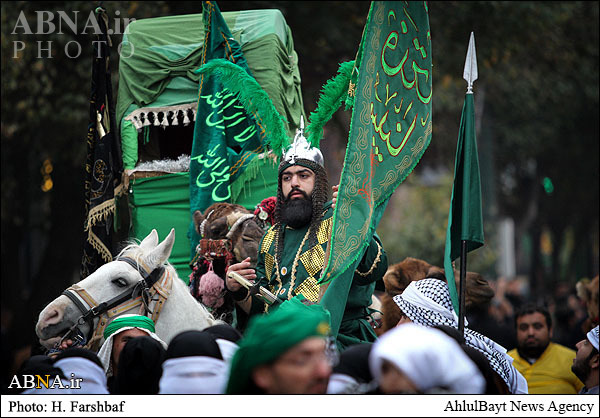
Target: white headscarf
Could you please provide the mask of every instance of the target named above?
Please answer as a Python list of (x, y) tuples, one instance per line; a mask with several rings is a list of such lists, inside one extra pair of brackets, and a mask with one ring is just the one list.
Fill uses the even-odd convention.
[[(428, 278), (422, 280), (414, 281), (409, 284), (402, 294), (396, 295), (393, 299), (405, 315), (409, 317), (412, 322), (429, 327), (440, 325), (446, 325), (458, 328), (458, 318), (452, 306), (447, 283), (438, 279)], [(487, 337), (466, 327), (464, 335), (466, 344), (476, 349), (484, 354), (493, 370), (501, 376), (513, 394), (528, 394), (527, 380), (512, 366), (513, 358), (508, 355), (506, 349)]]
[[(98, 353), (98, 356), (104, 367), (105, 373), (108, 378), (114, 374), (111, 366), (111, 362), (113, 343), (114, 337), (122, 332), (135, 328), (140, 330), (144, 332), (154, 339), (161, 343), (161, 344), (166, 351), (168, 345), (154, 333), (147, 329), (139, 327), (124, 326), (124, 327), (119, 329), (112, 334), (105, 340)], [(122, 318), (130, 316), (138, 316), (128, 314), (118, 317)]]
[(598, 350), (599, 344), (599, 326), (596, 326), (596, 327), (589, 331), (586, 335), (587, 338), (595, 349)]
[[(102, 368), (92, 361), (86, 358), (80, 357), (66, 357), (55, 362), (54, 366), (61, 369), (66, 379), (60, 379), (65, 388), (60, 388), (57, 386), (53, 388), (46, 388), (43, 386), (39, 389), (29, 389), (23, 392), (23, 394), (109, 394), (106, 383), (106, 376)], [(75, 379), (84, 379), (75, 387), (71, 387)]]
[(485, 380), (476, 365), (467, 355), (456, 341), (439, 330), (414, 324), (403, 324), (385, 333), (374, 345), (369, 357), (369, 363), (371, 371), (376, 380), (380, 382), (383, 359), (393, 364), (409, 378), (422, 393), (438, 388), (444, 388), (458, 394), (483, 394), (485, 390)]
[(216, 358), (205, 356), (190, 356), (167, 359), (163, 364), (163, 373), (159, 383), (159, 394), (224, 394), (229, 376), (228, 365), (225, 361)]

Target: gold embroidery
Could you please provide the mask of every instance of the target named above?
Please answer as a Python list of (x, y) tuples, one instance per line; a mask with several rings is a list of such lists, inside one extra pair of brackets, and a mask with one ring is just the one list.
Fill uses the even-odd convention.
[(271, 280), (272, 271), (274, 263), (274, 257), (270, 254), (269, 253), (265, 253), (264, 258), (265, 270), (266, 276), (269, 281)]
[(276, 234), (274, 229), (271, 227), (266, 234), (263, 239), (263, 241), (260, 249), (261, 253), (267, 253), (274, 239)]
[(298, 286), (294, 292), (297, 295), (301, 293), (303, 295), (309, 300), (313, 302), (317, 302), (319, 295), (319, 287), (315, 278), (310, 276), (302, 282), (300, 286)]
[(331, 230), (332, 222), (333, 218), (329, 218), (321, 222), (319, 229), (317, 233), (317, 236), (319, 244), (323, 244), (329, 241)]
[(300, 256), (300, 260), (305, 268), (309, 276), (316, 276), (323, 267), (324, 263), (325, 252), (320, 244), (315, 246), (304, 253)]

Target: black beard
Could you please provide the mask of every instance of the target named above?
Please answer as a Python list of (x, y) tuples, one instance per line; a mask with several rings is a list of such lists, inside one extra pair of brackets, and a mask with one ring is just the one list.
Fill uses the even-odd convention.
[(576, 360), (571, 367), (571, 371), (576, 375), (581, 382), (585, 383), (589, 376), (591, 372), (591, 367), (588, 365), (594, 355), (597, 355), (598, 353), (592, 351), (588, 357), (582, 362)]
[(304, 191), (297, 190), (303, 194), (304, 198), (290, 199), (291, 193), (296, 190), (291, 190), (282, 205), (281, 216), (282, 222), (295, 229), (300, 228), (308, 224), (312, 218), (312, 197), (309, 197)]
[(544, 352), (548, 345), (544, 346), (524, 347), (519, 347), (518, 350), (519, 354), (524, 358), (528, 359), (532, 358), (537, 360), (542, 354)]
[(576, 375), (578, 379), (585, 383), (589, 376), (591, 369), (584, 364), (578, 363), (576, 363), (571, 366), (571, 371)]

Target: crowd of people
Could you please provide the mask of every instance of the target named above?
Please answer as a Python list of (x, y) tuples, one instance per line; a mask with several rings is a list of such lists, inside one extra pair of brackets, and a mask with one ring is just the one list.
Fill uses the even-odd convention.
[[(65, 384), (43, 385), (26, 389), (23, 393), (158, 394), (484, 394), (598, 394), (598, 325), (585, 332), (572, 349), (552, 341), (554, 329), (552, 316), (546, 307), (524, 304), (511, 314), (514, 324), (489, 314), (501, 312), (502, 305), (491, 304), (486, 312), (469, 311), (464, 333), (458, 331), (458, 320), (445, 279), (430, 277), (414, 281), (392, 299), (400, 310), (400, 321), (378, 338), (372, 326), (372, 297), (388, 266), (386, 253), (377, 235), (370, 238), (343, 299), (345, 303), (340, 322), (332, 321), (332, 314), (319, 303), (322, 291), (317, 281), (324, 267), (332, 228), (332, 216), (337, 197), (337, 187), (333, 188), (332, 202), (327, 202), (329, 188), (322, 154), (307, 143), (300, 129), (279, 167), (279, 185), (273, 225), (266, 232), (259, 246), (257, 265), (253, 267), (247, 259), (230, 266), (229, 270), (270, 291), (276, 301), (258, 298), (255, 286), (250, 291), (228, 274), (224, 285), (241, 309), (250, 316), (243, 333), (225, 323), (200, 330), (182, 332), (166, 343), (155, 332), (155, 324), (149, 317), (138, 315), (122, 315), (112, 320), (104, 330), (103, 343), (98, 353), (65, 343), (55, 356), (32, 356), (14, 378), (27, 375), (54, 376)], [(80, 379), (78, 385), (68, 384), (73, 378)]]
[[(443, 309), (435, 311), (431, 296), (441, 294), (440, 303), (445, 297), (443, 282), (423, 280), (396, 300), (405, 316), (398, 326), (382, 335), (375, 343), (352, 344), (340, 354), (331, 336), (329, 313), (319, 305), (297, 296), (283, 303), (271, 313), (258, 315), (252, 318), (244, 335), (228, 324), (215, 325), (200, 331), (185, 331), (174, 337), (168, 345), (155, 334), (153, 320), (141, 315), (124, 315), (114, 320), (104, 333), (105, 341), (98, 354), (80, 347), (68, 347), (54, 356), (36, 355), (25, 362), (16, 377), (27, 375), (51, 376), (48, 387), (42, 385), (24, 390), (24, 394), (302, 394), (527, 394), (598, 394), (598, 326), (587, 333), (586, 338), (578, 343), (576, 352), (550, 341), (551, 327), (544, 307), (528, 307), (517, 315), (517, 348), (509, 352), (477, 332), (466, 329), (463, 337), (451, 324), (453, 315)], [(56, 375), (63, 384), (55, 383)], [(74, 377), (79, 383), (73, 386)]]

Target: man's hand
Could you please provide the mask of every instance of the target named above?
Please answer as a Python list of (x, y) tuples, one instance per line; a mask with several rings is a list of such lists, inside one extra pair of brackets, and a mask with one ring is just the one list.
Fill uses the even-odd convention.
[(51, 358), (52, 358), (56, 357), (60, 352), (72, 346), (73, 345), (73, 341), (70, 339), (65, 339), (60, 345), (57, 349), (60, 350), (47, 355)]
[[(250, 257), (248, 257), (240, 263), (233, 264), (228, 268), (227, 272), (234, 271), (253, 283), (256, 278), (255, 270), (251, 268)], [(239, 290), (243, 286), (232, 278), (226, 275), (226, 286), (229, 291), (234, 292)]]
[(339, 188), (339, 184), (331, 187), (333, 192), (332, 197), (332, 207), (334, 210), (336, 205), (338, 193)]

